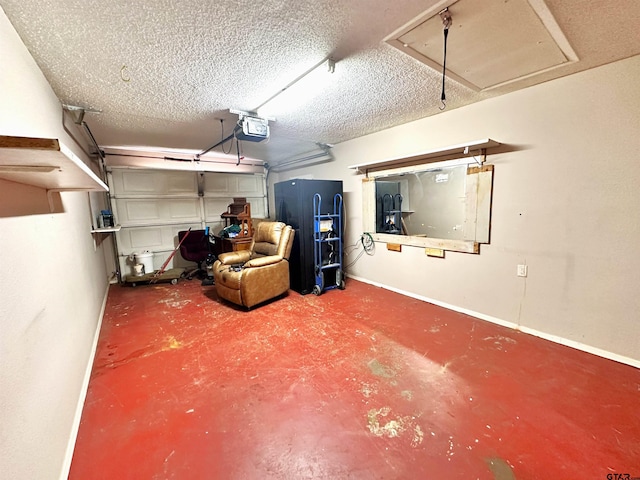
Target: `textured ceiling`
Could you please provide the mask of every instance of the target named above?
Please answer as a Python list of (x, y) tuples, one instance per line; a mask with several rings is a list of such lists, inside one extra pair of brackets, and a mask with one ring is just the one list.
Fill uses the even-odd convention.
[[(138, 145), (201, 150), (221, 139), (220, 119), (224, 119), (226, 136), (237, 119), (228, 109), (252, 110), (324, 57), (333, 56), (337, 62), (332, 80), (299, 111), (278, 115), (268, 142), (244, 142), (244, 154), (274, 163), (285, 161), (312, 150), (315, 142), (337, 143), (440, 112), (441, 73), (385, 43), (385, 38), (427, 10), (451, 5), (453, 20), (448, 42), (456, 44), (456, 10), (465, 3), (419, 0), (294, 0), (234, 1), (190, 0), (104, 0), (0, 0), (2, 7), (63, 103), (97, 109), (103, 113), (84, 116), (100, 145)], [(640, 54), (640, 0), (621, 0), (613, 4), (592, 0), (547, 0), (545, 4), (578, 57), (577, 63), (489, 91), (477, 92), (451, 80), (447, 82), (447, 110), (460, 107), (480, 100), (627, 57)], [(504, 48), (491, 53), (489, 60), (497, 69), (508, 67), (510, 45), (503, 44)], [(466, 19), (474, 12), (464, 11)]]

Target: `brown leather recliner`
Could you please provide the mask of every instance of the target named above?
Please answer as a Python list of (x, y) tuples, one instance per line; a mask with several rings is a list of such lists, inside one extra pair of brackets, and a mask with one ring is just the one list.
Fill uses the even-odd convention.
[(294, 234), (292, 227), (281, 222), (261, 222), (255, 230), (250, 249), (220, 254), (213, 267), (216, 290), (219, 297), (249, 308), (287, 292), (290, 286), (289, 267), (288, 260), (292, 249)]

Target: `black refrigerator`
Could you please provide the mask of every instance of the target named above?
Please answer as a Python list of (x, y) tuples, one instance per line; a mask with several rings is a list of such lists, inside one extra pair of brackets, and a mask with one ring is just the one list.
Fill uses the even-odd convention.
[(343, 181), (333, 180), (292, 179), (274, 184), (276, 220), (291, 225), (295, 232), (294, 241), (290, 258), (290, 277), (291, 289), (303, 294), (312, 292), (315, 282), (314, 247), (314, 196), (317, 192), (321, 197), (320, 214), (333, 214), (334, 203), (335, 194), (343, 194)]

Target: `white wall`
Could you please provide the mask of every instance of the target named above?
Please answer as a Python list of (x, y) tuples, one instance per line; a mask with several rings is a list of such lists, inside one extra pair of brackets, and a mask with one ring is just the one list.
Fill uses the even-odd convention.
[[(91, 220), (87, 193), (65, 193), (61, 195), (64, 213), (46, 214), (46, 195), (39, 189), (0, 180), (0, 261), (2, 265), (0, 286), (0, 477), (14, 479), (52, 479), (64, 474), (68, 465), (67, 446), (75, 431), (76, 410), (83, 391), (82, 387), (108, 284), (103, 247), (95, 248), (90, 230)], [(0, 134), (57, 138), (70, 146), (74, 143), (63, 131), (61, 123), (61, 105), (6, 17), (0, 9), (0, 48), (3, 66), (0, 72)]]
[[(348, 227), (347, 244), (355, 243), (361, 232), (361, 201), (360, 184), (362, 177), (345, 168), (349, 165), (384, 159), (488, 137), (513, 147), (514, 152), (488, 156), (489, 162), (495, 165), (491, 244), (481, 246), (481, 255), (447, 252), (445, 260), (426, 257), (422, 249), (404, 246), (402, 253), (388, 252), (383, 244), (377, 244), (375, 256), (363, 256), (348, 273), (363, 279), (472, 312), (495, 321), (511, 323), (583, 348), (640, 366), (640, 256), (637, 249), (640, 244), (640, 163), (637, 156), (640, 149), (640, 57), (636, 57), (451, 111), (337, 145), (334, 149), (336, 162), (281, 174), (275, 181), (302, 176), (344, 180)], [(516, 264), (527, 263), (530, 275), (525, 279), (516, 276)]]

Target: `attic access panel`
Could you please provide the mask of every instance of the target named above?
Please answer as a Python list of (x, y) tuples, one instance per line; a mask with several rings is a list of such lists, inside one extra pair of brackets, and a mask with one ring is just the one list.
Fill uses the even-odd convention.
[(450, 0), (439, 2), (433, 7), (395, 32), (385, 39), (388, 43), (438, 71), (442, 70), (444, 39), (444, 28), (439, 12), (448, 7), (453, 22), (449, 30), (447, 50), (447, 75), (466, 86), (478, 91), (488, 90), (553, 69), (578, 60), (558, 25), (542, 0)]

